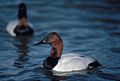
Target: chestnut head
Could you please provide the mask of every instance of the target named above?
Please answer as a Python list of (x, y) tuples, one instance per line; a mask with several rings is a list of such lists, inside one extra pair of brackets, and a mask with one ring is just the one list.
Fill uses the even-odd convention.
[(33, 45), (46, 44), (50, 44), (51, 45), (59, 41), (63, 41), (62, 40), (58, 34), (59, 33), (54, 32), (50, 32), (52, 33), (47, 34), (43, 39)]

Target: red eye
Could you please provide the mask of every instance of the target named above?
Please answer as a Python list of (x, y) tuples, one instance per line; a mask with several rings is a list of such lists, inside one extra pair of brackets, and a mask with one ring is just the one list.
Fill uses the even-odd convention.
[(48, 37), (51, 39), (52, 39), (53, 36)]

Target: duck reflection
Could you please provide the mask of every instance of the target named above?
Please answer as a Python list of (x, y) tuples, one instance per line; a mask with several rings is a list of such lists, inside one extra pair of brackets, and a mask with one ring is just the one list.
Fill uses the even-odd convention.
[(66, 76), (65, 75), (61, 76), (57, 75), (54, 75), (54, 72), (50, 70), (46, 69), (44, 69), (45, 74), (50, 80), (51, 81), (57, 81), (66, 80)]
[(79, 71), (65, 72), (58, 72), (50, 70), (44, 69), (45, 74), (50, 80), (51, 81), (56, 81), (67, 80), (65, 79), (69, 78), (69, 76), (76, 74), (80, 76), (81, 77), (85, 76), (85, 77), (89, 75), (87, 74), (90, 74), (94, 72), (96, 70), (83, 70)]
[(28, 56), (29, 51), (29, 47), (28, 44), (30, 41), (31, 37), (20, 37), (15, 39), (15, 44), (14, 44), (17, 49), (18, 57), (19, 58), (15, 59), (14, 66), (18, 68), (23, 68), (28, 60), (29, 60), (29, 54)]
[(120, 0), (106, 0), (108, 3), (113, 4), (120, 4)]

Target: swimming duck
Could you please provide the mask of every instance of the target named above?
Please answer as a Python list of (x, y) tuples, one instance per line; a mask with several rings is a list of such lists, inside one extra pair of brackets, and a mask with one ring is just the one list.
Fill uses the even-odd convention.
[(29, 36), (33, 35), (33, 31), (32, 26), (27, 20), (27, 12), (26, 5), (24, 3), (20, 3), (18, 7), (18, 20), (14, 20), (8, 23), (8, 24), (6, 29), (10, 35), (15, 37), (15, 36), (19, 37), (20, 36)]
[(34, 45), (45, 44), (50, 44), (52, 46), (51, 51), (48, 57), (46, 58), (45, 59), (43, 63), (44, 68), (51, 70), (53, 70), (61, 72), (67, 72), (72, 71), (83, 70), (97, 68), (98, 66), (102, 66), (101, 65), (98, 61), (94, 59), (80, 54), (73, 53), (63, 54), (62, 56), (63, 46), (63, 41), (59, 35), (57, 34), (59, 33), (53, 32), (50, 33), (46, 36), (40, 41), (34, 44)]

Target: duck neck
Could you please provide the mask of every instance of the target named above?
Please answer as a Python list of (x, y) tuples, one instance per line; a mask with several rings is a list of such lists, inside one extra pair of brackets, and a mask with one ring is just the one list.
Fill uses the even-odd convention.
[(23, 8), (19, 7), (18, 12), (18, 17), (19, 19), (26, 18), (27, 20), (27, 11), (26, 7)]
[(54, 43), (53, 42), (50, 54), (50, 57), (55, 58), (60, 58), (62, 54), (63, 48), (63, 42), (62, 41), (58, 41)]
[(27, 26), (27, 10), (25, 5), (23, 4), (22, 3), (19, 7), (18, 12), (19, 25), (20, 27), (24, 27)]
[(27, 20), (24, 16), (23, 18), (19, 19), (19, 26), (22, 27), (26, 27), (27, 25)]

